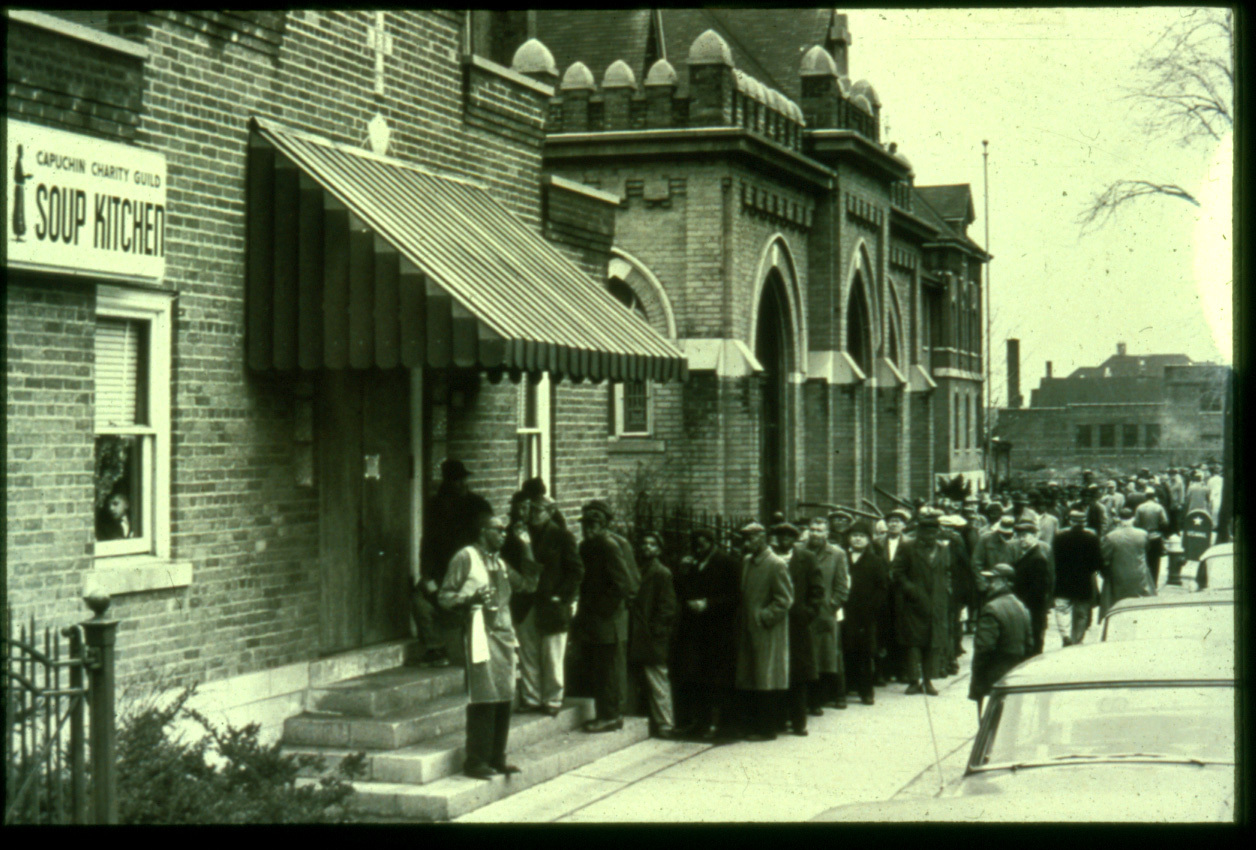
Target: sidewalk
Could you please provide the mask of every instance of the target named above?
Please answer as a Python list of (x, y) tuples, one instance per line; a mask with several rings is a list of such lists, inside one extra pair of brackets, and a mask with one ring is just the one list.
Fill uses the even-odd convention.
[[(931, 795), (939, 789), (932, 725), (947, 782), (959, 777), (977, 727), (976, 705), (967, 698), (971, 637), (965, 637), (960, 674), (935, 683), (941, 692), (938, 697), (907, 696), (901, 683), (878, 689), (876, 706), (866, 706), (855, 699), (847, 710), (826, 709), (823, 717), (809, 719), (809, 737), (781, 736), (774, 741), (759, 743), (738, 742), (727, 746), (648, 740), (460, 818), (458, 822), (498, 823), (511, 822), (803, 822), (831, 807), (848, 803), (885, 800), (898, 794)], [(1059, 647), (1059, 637), (1048, 633), (1048, 651)]]

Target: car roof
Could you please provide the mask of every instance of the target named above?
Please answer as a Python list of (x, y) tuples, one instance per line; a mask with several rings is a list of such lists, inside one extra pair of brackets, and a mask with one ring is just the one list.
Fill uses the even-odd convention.
[(1201, 591), (1164, 594), (1152, 597), (1132, 597), (1121, 600), (1112, 607), (1106, 616), (1110, 616), (1115, 613), (1132, 609), (1144, 609), (1171, 606), (1204, 606), (1216, 604), (1232, 604), (1234, 600), (1233, 589), (1206, 589)]
[(1212, 546), (1205, 551), (1201, 557), (1202, 561), (1215, 556), (1228, 555), (1233, 555), (1233, 543), (1227, 542)]
[(996, 690), (1129, 682), (1216, 680), (1233, 682), (1235, 676), (1233, 642), (1229, 639), (1213, 642), (1196, 639), (1177, 638), (1093, 643), (1064, 648), (1037, 656), (1015, 668), (996, 684)]

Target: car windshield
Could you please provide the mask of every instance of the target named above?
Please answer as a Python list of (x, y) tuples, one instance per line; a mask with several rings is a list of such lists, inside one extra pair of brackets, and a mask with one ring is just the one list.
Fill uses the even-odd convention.
[(1162, 605), (1150, 608), (1135, 608), (1113, 611), (1105, 621), (1103, 640), (1114, 641), (1171, 638), (1205, 639), (1218, 642), (1234, 640), (1234, 607), (1227, 602), (1203, 605)]
[(1023, 764), (1036, 764), (1077, 759), (1088, 761), (1127, 758), (1162, 758), (1167, 760), (1233, 763), (1235, 746), (1234, 690), (1231, 684), (1212, 686), (1135, 686), (1093, 687), (1004, 694), (994, 708), (996, 726), (985, 746), (985, 756), (972, 766), (979, 768)]

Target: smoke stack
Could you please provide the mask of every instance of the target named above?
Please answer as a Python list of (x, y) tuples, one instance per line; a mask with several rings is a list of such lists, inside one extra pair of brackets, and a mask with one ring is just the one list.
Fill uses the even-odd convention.
[(1047, 379), (1052, 378), (1052, 361), (1046, 361), (1046, 375)]
[(1008, 338), (1006, 342), (1007, 348), (1008, 394), (1007, 404), (1009, 408), (1021, 408), (1023, 404), (1023, 398), (1020, 391), (1019, 348), (1019, 339)]
[(1126, 343), (1122, 342), (1117, 342), (1117, 352), (1118, 356), (1126, 356), (1127, 350)]

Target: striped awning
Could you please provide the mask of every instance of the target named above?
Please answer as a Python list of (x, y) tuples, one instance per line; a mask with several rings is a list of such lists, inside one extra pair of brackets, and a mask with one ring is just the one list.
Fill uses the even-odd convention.
[(687, 369), (683, 354), (477, 185), (279, 126), (268, 120), (252, 119), (248, 165), (247, 318), (247, 361), (253, 369), (440, 367), (478, 368), (494, 373), (548, 372), (575, 380), (684, 380)]

